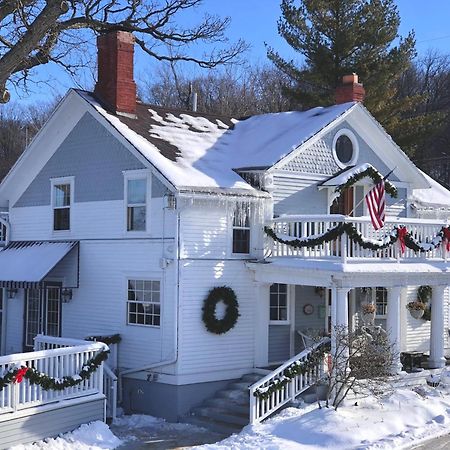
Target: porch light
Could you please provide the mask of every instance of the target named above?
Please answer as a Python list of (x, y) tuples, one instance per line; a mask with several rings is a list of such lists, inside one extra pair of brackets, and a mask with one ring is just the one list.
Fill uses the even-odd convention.
[(61, 298), (63, 303), (67, 303), (71, 301), (72, 299), (73, 293), (72, 289), (68, 288), (64, 288), (61, 292)]
[(7, 291), (7, 296), (10, 300), (11, 299), (15, 298), (16, 294), (17, 294), (18, 290), (17, 288), (8, 288)]

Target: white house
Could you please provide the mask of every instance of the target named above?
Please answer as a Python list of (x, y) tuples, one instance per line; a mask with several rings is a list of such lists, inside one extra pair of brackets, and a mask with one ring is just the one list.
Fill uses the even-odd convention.
[[(177, 420), (202, 404), (208, 406), (198, 413), (225, 420), (224, 403), (234, 404), (239, 415), (248, 410), (248, 399), (232, 398), (236, 392), (303, 350), (301, 335), (313, 330), (329, 333), (335, 324), (354, 327), (361, 318), (361, 303), (376, 302), (377, 320), (400, 351), (420, 351), (429, 354), (429, 367), (442, 367), (449, 350), (449, 271), (447, 243), (449, 235), (450, 193), (416, 167), (362, 105), (363, 87), (354, 76), (346, 77), (337, 94), (338, 103), (330, 107), (255, 116), (239, 120), (147, 105), (137, 101), (133, 75), (133, 37), (125, 32), (116, 32), (99, 37), (99, 78), (94, 93), (71, 89), (0, 186), (0, 199), (3, 249), (0, 253), (0, 279), (3, 290), (1, 317), (1, 352), (5, 355), (33, 349), (36, 334), (78, 339), (94, 335), (121, 335), (117, 361), (123, 407), (129, 412), (142, 412)], [(391, 172), (387, 186), (386, 224), (375, 232), (363, 200), (378, 178)], [(432, 286), (431, 321), (412, 318), (405, 305), (417, 299), (418, 286)], [(215, 310), (216, 320), (204, 320), (204, 314)], [(227, 401), (217, 402), (218, 390)], [(224, 308), (223, 297), (231, 306)]]

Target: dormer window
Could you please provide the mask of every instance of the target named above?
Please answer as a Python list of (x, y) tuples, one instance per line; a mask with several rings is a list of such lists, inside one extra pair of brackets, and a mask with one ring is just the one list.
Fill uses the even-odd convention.
[(53, 231), (70, 231), (70, 211), (73, 200), (73, 178), (52, 179), (52, 197), (53, 219)]
[(341, 129), (335, 134), (333, 141), (333, 156), (337, 164), (341, 168), (346, 168), (356, 163), (358, 156), (359, 148), (357, 139), (354, 133), (347, 129)]

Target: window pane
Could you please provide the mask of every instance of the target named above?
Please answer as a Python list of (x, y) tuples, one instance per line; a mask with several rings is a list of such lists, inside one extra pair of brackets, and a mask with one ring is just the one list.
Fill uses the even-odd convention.
[(136, 179), (134, 180), (128, 180), (128, 187), (127, 191), (128, 197), (128, 205), (133, 204), (141, 204), (146, 203), (146, 193), (147, 179)]
[(70, 208), (62, 208), (60, 209), (54, 209), (54, 230), (70, 230)]
[(270, 320), (278, 320), (278, 309), (276, 308), (270, 308)]
[(69, 206), (70, 204), (70, 184), (62, 184), (60, 185), (55, 185), (54, 188), (54, 206), (56, 207), (60, 207)]
[(145, 205), (140, 207), (128, 207), (127, 227), (128, 231), (145, 231), (146, 227), (146, 209)]
[(250, 249), (250, 230), (234, 229), (233, 232), (233, 253), (239, 253), (248, 254)]
[(128, 313), (128, 323), (151, 326), (159, 326), (160, 322), (160, 281), (138, 280), (128, 280)]

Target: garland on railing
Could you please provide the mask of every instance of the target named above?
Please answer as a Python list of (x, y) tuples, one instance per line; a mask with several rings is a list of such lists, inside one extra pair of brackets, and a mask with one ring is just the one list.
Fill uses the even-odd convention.
[(90, 336), (85, 338), (85, 340), (89, 341), (100, 342), (104, 343), (107, 345), (118, 344), (120, 343), (122, 339), (120, 334), (113, 334), (115, 335), (105, 336)]
[(32, 385), (38, 385), (47, 391), (49, 390), (60, 391), (66, 388), (77, 386), (89, 378), (108, 357), (109, 350), (102, 350), (83, 364), (81, 371), (77, 374), (73, 376), (65, 376), (61, 378), (54, 378), (40, 372), (33, 367), (22, 366), (18, 368), (17, 367), (9, 368), (6, 372), (0, 379), (0, 392), (9, 384), (14, 383), (21, 383), (25, 377)]
[[(368, 176), (376, 183), (380, 182), (384, 177), (372, 166), (368, 166), (363, 172), (355, 173), (348, 178), (345, 183), (340, 185), (335, 188), (335, 193), (339, 194), (344, 190), (350, 187), (362, 179)], [(398, 194), (397, 188), (388, 180), (386, 178), (385, 183), (385, 190), (391, 197), (396, 198)]]
[(297, 360), (284, 369), (280, 377), (276, 378), (265, 387), (256, 389), (253, 395), (258, 398), (264, 400), (268, 399), (274, 392), (282, 390), (292, 379), (299, 375), (304, 375), (310, 370), (314, 369), (323, 360), (325, 353), (329, 352), (331, 347), (329, 342), (328, 342), (321, 345), (309, 353), (304, 360)]
[(349, 236), (350, 240), (359, 244), (362, 248), (376, 251), (387, 248), (399, 241), (402, 254), (407, 247), (415, 252), (423, 252), (430, 251), (437, 248), (445, 241), (448, 249), (450, 230), (450, 226), (442, 227), (440, 231), (432, 238), (424, 242), (417, 241), (409, 231), (403, 226), (394, 227), (392, 231), (379, 240), (369, 239), (365, 238), (356, 228), (352, 223), (341, 223), (321, 234), (303, 238), (280, 237), (274, 230), (269, 227), (264, 227), (265, 233), (275, 241), (296, 248), (301, 248), (306, 247), (311, 248), (336, 239), (345, 233)]

